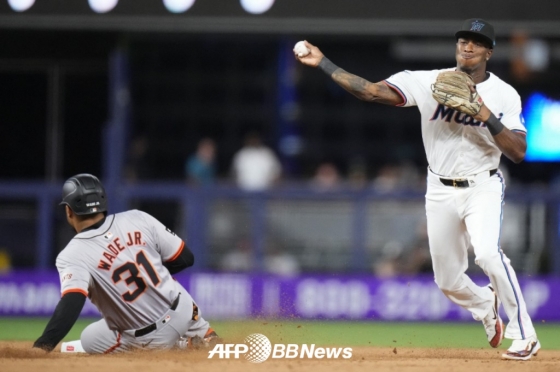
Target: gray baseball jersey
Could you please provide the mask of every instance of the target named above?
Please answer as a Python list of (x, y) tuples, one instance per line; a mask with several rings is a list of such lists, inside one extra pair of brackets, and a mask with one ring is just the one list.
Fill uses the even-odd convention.
[(83, 231), (75, 236), (57, 257), (56, 264), (60, 275), (62, 295), (71, 292), (79, 292), (89, 297), (93, 304), (98, 308), (111, 330), (125, 330), (142, 328), (152, 323), (168, 310), (181, 289), (162, 263), (171, 260), (180, 254), (184, 247), (184, 241), (149, 214), (136, 210), (131, 210), (125, 212), (107, 216), (103, 224), (97, 229)]

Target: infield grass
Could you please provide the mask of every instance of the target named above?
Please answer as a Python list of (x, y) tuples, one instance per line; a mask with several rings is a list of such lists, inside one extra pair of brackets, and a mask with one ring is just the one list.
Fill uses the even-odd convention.
[[(274, 343), (287, 343), (350, 346), (464, 348), (488, 348), (482, 324), (477, 322), (461, 323), (408, 323), (386, 322), (360, 322), (276, 320), (260, 320), (250, 321), (243, 320), (239, 321), (211, 321), (212, 326), (226, 342), (239, 343), (250, 333), (260, 333), (265, 335)], [(32, 341), (39, 337), (49, 320), (45, 318), (7, 318), (0, 318), (0, 340), (8, 341), (13, 340)], [(538, 323), (536, 327), (543, 349), (560, 349), (560, 323)], [(97, 319), (81, 317), (64, 340), (79, 339), (81, 331), (90, 323)], [(509, 346), (510, 342), (505, 340), (502, 348)]]

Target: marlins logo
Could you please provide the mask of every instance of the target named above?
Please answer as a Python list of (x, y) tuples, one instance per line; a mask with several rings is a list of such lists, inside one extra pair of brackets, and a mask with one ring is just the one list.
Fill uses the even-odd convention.
[(475, 31), (480, 32), (485, 25), (484, 23), (480, 22), (477, 20), (476, 20), (472, 23), (471, 27), (471, 31)]

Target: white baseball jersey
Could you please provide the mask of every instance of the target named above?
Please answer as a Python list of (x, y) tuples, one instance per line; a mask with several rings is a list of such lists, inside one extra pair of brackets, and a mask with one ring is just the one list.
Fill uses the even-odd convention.
[[(403, 106), (418, 106), (421, 113), (422, 133), (425, 150), (430, 169), (427, 179), (426, 210), (428, 232), (435, 282), (450, 300), (470, 311), (477, 320), (486, 319), (495, 302), (494, 293), (489, 288), (476, 285), (465, 273), (468, 263), (467, 249), (472, 246), (476, 257), (475, 261), (488, 276), (493, 288), (498, 295), (510, 320), (505, 334), (507, 338), (522, 339), (535, 334), (514, 270), (500, 246), (500, 235), (503, 213), (503, 196), (505, 185), (500, 171), (493, 176), (487, 171), (498, 168), (501, 154), (485, 124), (475, 120), (471, 117), (440, 104), (432, 97), (431, 86), (440, 72), (454, 69), (427, 71), (403, 71), (384, 81), (403, 97)], [(526, 133), (521, 114), (521, 101), (517, 91), (490, 72), (489, 78), (475, 87), (487, 106), (509, 130)], [(474, 176), (468, 187), (454, 187), (443, 184), (440, 176), (455, 178)], [(489, 341), (494, 336), (490, 332)]]
[(93, 304), (98, 308), (110, 329), (119, 331), (142, 328), (152, 323), (168, 310), (179, 294), (180, 288), (162, 263), (176, 258), (184, 248), (184, 242), (156, 219), (148, 214), (137, 210), (132, 210), (121, 213), (107, 216), (102, 225), (92, 229), (86, 229), (75, 236), (57, 257), (56, 265), (60, 275), (62, 295), (71, 292), (79, 292), (89, 297)]
[[(448, 177), (456, 177), (472, 175), (485, 171), (498, 168), (501, 154), (485, 124), (475, 120), (471, 117), (440, 104), (432, 97), (431, 86), (440, 72), (454, 70), (454, 68), (440, 70), (424, 71), (404, 71), (396, 74), (385, 80), (385, 83), (396, 90), (404, 99), (403, 107), (418, 106), (421, 116), (423, 142), (430, 169), (437, 174)], [(476, 85), (476, 89), (492, 113), (510, 130), (526, 133), (523, 118), (521, 114), (521, 100), (515, 89), (490, 72), (490, 77), (483, 82)]]

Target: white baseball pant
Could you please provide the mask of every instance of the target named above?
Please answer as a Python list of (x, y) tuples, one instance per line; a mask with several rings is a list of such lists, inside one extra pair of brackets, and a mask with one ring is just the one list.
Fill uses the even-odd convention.
[(500, 237), (503, 214), (503, 202), (505, 187), (504, 179), (499, 171), (493, 176), (486, 172), (468, 178), (470, 187), (461, 188), (444, 185), (440, 180), (440, 176), (435, 174), (428, 169), (426, 208), (429, 242), (436, 284), (450, 300), (471, 312), (476, 320), (482, 320), (490, 311), (494, 300), (493, 294), (488, 288), (477, 286), (465, 273), (468, 266), (468, 247), (472, 245), (475, 255), (475, 261), (489, 278), (492, 285), (503, 305), (509, 321), (505, 334), (506, 339), (525, 339), (536, 333), (526, 307), (515, 272), (500, 246)]

